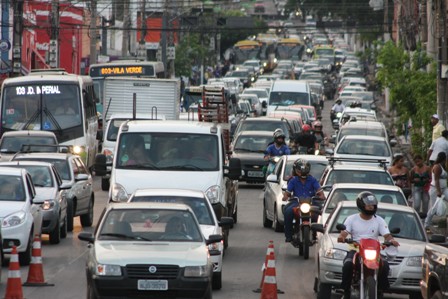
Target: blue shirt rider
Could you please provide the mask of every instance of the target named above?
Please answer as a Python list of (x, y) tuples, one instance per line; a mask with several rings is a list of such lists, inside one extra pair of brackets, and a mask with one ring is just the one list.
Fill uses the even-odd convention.
[[(286, 155), (290, 155), (291, 153), (289, 148), (285, 143), (285, 139), (286, 137), (282, 129), (275, 129), (273, 137), (274, 137), (274, 141), (271, 145), (270, 143), (265, 151), (264, 161), (270, 161), (271, 158), (274, 157)], [(267, 175), (268, 175), (272, 172), (275, 165), (274, 163), (269, 163), (269, 165), (267, 168)]]
[[(310, 163), (303, 159), (297, 159), (293, 165), (293, 170), (295, 174), (288, 182), (287, 188), (283, 195), (283, 200), (286, 201), (293, 194), (294, 197), (303, 198), (310, 198), (317, 195), (323, 200), (325, 199), (323, 192), (319, 183), (314, 177), (309, 174), (311, 167)], [(293, 218), (294, 220), (293, 208), (299, 205), (298, 201), (294, 200), (287, 204), (284, 210), (285, 242), (292, 242), (293, 228)]]

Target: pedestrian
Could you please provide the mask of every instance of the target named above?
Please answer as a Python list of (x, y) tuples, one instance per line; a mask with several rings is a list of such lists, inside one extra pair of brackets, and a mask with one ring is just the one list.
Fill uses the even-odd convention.
[(429, 200), (429, 191), (431, 175), (431, 168), (425, 164), (423, 159), (421, 155), (416, 154), (413, 158), (415, 165), (410, 171), (410, 177), (412, 188), (412, 193), (413, 203), (414, 209), (418, 212), (422, 212), (427, 214), (428, 210)]
[(433, 127), (432, 138), (432, 142), (433, 142), (442, 135), (442, 133), (445, 129), (445, 127), (440, 123), (438, 114), (433, 114), (431, 118), (431, 124)]
[(410, 189), (409, 178), (409, 172), (408, 168), (404, 165), (405, 159), (404, 161), (404, 156), (399, 154), (395, 156), (391, 166), (388, 170), (388, 171), (391, 175), (396, 185), (400, 187), (407, 198), (408, 198), (411, 193)]
[(446, 201), (448, 198), (447, 180), (448, 174), (446, 168), (447, 156), (445, 152), (440, 152), (438, 155), (432, 168), (432, 175), (430, 189), (429, 188), (430, 204), (429, 211), (427, 216), (425, 219), (425, 226), (427, 230), (432, 223), (432, 219), (436, 212), (436, 208), (434, 205), (437, 199), (443, 196)]
[(448, 130), (443, 130), (440, 137), (433, 141), (428, 151), (427, 155), (430, 165), (433, 165), (435, 160), (440, 152), (445, 152), (448, 156)]

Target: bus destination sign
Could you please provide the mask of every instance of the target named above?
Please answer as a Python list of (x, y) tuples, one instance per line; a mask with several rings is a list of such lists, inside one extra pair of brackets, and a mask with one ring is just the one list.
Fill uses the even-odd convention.
[(58, 85), (44, 85), (40, 86), (19, 86), (15, 88), (16, 90), (16, 95), (30, 95), (51, 94), (61, 94), (61, 92)]

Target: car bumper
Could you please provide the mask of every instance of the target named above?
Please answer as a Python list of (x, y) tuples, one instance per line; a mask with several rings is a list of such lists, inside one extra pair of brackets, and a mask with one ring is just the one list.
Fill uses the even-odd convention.
[(96, 295), (101, 298), (108, 298), (110, 299), (115, 298), (119, 299), (134, 298), (144, 298), (148, 299), (155, 298), (203, 298), (210, 287), (210, 278), (206, 278), (188, 279), (184, 278), (176, 280), (168, 280), (168, 290), (162, 291), (146, 291), (137, 289), (138, 279), (118, 278), (112, 278), (94, 277), (92, 280), (92, 286)]
[(59, 214), (58, 210), (53, 208), (54, 209), (46, 210), (42, 210), (43, 221), (42, 224), (42, 232), (43, 234), (47, 234), (53, 231), (56, 226), (58, 222)]
[(420, 293), (420, 283), (422, 274), (421, 272), (421, 268), (415, 267), (408, 267), (401, 269), (401, 272), (399, 272), (399, 267), (390, 266), (391, 271), (390, 272), (391, 274), (389, 278), (390, 286), (390, 292), (397, 293), (402, 293), (406, 294), (413, 293)]
[(321, 283), (330, 284), (336, 286), (340, 286), (342, 279), (342, 270), (343, 260), (330, 259), (321, 257), (320, 256), (319, 279)]
[(12, 253), (12, 245), (16, 246), (18, 252), (22, 252), (26, 251), (28, 245), (28, 241), (30, 236), (30, 230), (31, 224), (26, 222), (25, 222), (20, 225), (9, 228), (2, 228), (3, 245), (4, 253)]

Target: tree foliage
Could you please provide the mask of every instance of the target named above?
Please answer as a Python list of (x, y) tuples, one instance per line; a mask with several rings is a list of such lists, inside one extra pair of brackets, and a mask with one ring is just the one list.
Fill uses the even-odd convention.
[(207, 50), (205, 47), (201, 46), (200, 34), (196, 33), (191, 33), (185, 35), (180, 41), (176, 48), (175, 66), (176, 76), (185, 76), (189, 77), (191, 74), (192, 66), (200, 63), (202, 57), (206, 56)]
[(437, 85), (435, 67), (429, 68), (433, 71), (426, 72), (427, 66), (433, 63), (419, 44), (417, 50), (411, 55), (405, 51), (402, 45), (396, 46), (393, 42), (389, 41), (383, 45), (378, 53), (377, 61), (380, 66), (377, 75), (377, 80), (383, 88), (387, 86), (390, 90), (390, 101), (391, 107), (396, 113), (399, 119), (400, 123), (406, 123), (411, 119), (413, 127), (411, 134), (411, 142), (413, 146), (413, 151), (417, 153), (424, 154), (431, 139), (431, 132), (430, 117), (436, 111), (437, 93)]

